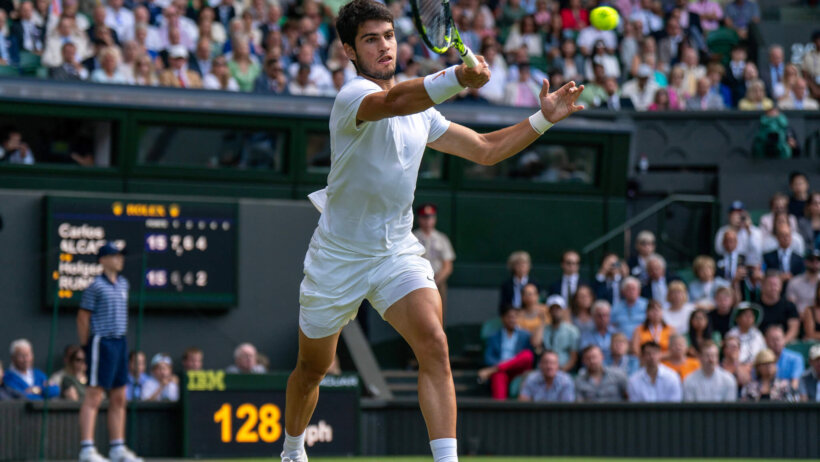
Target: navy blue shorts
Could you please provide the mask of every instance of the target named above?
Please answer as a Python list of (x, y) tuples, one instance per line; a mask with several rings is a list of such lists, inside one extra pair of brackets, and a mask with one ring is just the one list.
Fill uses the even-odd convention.
[(102, 337), (94, 335), (85, 347), (88, 378), (88, 385), (100, 387), (107, 390), (119, 388), (125, 386), (128, 381), (128, 351), (125, 337)]

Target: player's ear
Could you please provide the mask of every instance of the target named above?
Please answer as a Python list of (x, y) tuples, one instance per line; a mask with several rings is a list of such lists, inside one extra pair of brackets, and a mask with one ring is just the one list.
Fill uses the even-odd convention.
[(346, 44), (343, 44), (344, 51), (346, 55), (349, 59), (355, 63), (356, 59), (356, 51), (354, 47), (349, 44), (344, 43)]

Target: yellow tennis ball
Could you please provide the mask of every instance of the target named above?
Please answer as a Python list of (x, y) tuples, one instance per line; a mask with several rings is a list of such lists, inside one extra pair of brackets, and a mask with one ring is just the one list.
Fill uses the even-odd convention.
[(606, 6), (594, 8), (590, 13), (590, 21), (593, 26), (600, 30), (608, 31), (614, 29), (619, 24), (619, 14), (614, 8)]

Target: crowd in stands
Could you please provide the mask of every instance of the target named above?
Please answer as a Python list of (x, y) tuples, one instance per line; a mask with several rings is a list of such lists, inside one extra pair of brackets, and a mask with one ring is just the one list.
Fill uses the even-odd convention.
[[(762, 17), (754, 0), (460, 0), (452, 3), (453, 16), (464, 42), (487, 60), (493, 73), (490, 82), (478, 91), (466, 91), (456, 98), (462, 101), (537, 107), (542, 78), (548, 78), (554, 89), (570, 80), (586, 84), (582, 102), (591, 107), (645, 111), (738, 109), (743, 110), (816, 109), (820, 90), (820, 31), (812, 35), (814, 49), (788, 63), (781, 45), (770, 45), (766, 67), (758, 67), (755, 27)], [(257, 0), (113, 0), (99, 2), (84, 0), (8, 0), (0, 3), (0, 71), (6, 75), (20, 72), (60, 80), (297, 95), (330, 96), (357, 74), (334, 30), (335, 14), (340, 2)], [(398, 81), (415, 78), (460, 61), (455, 51), (440, 57), (427, 49), (414, 29), (407, 0), (388, 1), (399, 43), (396, 59)], [(589, 25), (589, 11), (600, 4), (618, 8), (622, 19), (616, 31), (601, 31)]]
[(507, 399), (515, 395), (522, 401), (572, 402), (583, 401), (677, 402), (682, 401), (796, 401), (817, 399), (817, 382), (820, 372), (820, 196), (801, 172), (790, 175), (790, 194), (777, 193), (771, 198), (770, 210), (755, 223), (741, 201), (732, 202), (726, 222), (715, 234), (714, 255), (700, 255), (693, 260), (691, 277), (684, 278), (667, 269), (665, 258), (658, 254), (654, 234), (643, 230), (636, 236), (634, 253), (626, 260), (615, 254), (606, 254), (593, 280), (585, 280), (580, 274), (581, 254), (572, 250), (564, 251), (560, 264), (562, 276), (550, 284), (542, 284), (531, 275), (532, 260), (526, 251), (512, 252), (507, 263), (511, 276), (501, 285), (500, 319), (485, 322), (485, 367), (479, 371), (479, 380), (488, 383), (493, 399)]

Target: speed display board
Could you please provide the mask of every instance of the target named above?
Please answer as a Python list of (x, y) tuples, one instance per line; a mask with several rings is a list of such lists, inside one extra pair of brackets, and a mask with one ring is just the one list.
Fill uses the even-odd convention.
[(46, 201), (46, 270), (45, 281), (47, 304), (59, 297), (61, 306), (78, 306), (83, 292), (103, 270), (97, 261), (98, 249), (110, 241), (125, 249), (126, 255), (123, 275), (131, 285), (130, 304), (138, 303), (141, 286), (144, 282), (144, 302), (146, 307), (222, 307), (235, 306), (237, 299), (236, 257), (237, 253), (237, 207), (235, 203), (152, 200), (130, 200), (56, 196), (47, 196)]
[[(185, 450), (185, 457), (193, 458), (238, 457), (277, 457), (281, 451), (284, 440), (285, 424), (284, 415), (287, 374), (248, 374), (238, 375), (226, 374), (222, 371), (189, 371), (183, 391)], [(320, 400), (305, 433), (305, 445), (309, 455), (350, 455), (358, 452), (359, 431), (359, 379), (355, 374), (337, 377), (327, 376), (320, 387)]]

